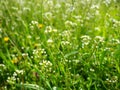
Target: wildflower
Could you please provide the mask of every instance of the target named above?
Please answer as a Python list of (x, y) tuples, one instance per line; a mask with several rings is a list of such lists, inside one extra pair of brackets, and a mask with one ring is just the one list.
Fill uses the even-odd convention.
[(14, 71), (13, 76), (16, 77), (17, 75), (16, 71), (15, 73)]
[(53, 43), (53, 40), (52, 39), (48, 39), (47, 43), (48, 42), (49, 43)]
[(9, 41), (9, 37), (4, 37), (4, 41), (7, 42)]
[(52, 32), (52, 27), (51, 26), (47, 26), (45, 32), (45, 33), (49, 33)]
[(52, 0), (49, 0), (47, 3), (47, 4), (49, 7), (53, 7), (53, 5), (54, 5)]
[(53, 28), (50, 26), (46, 26), (45, 33), (52, 33), (52, 32), (56, 33), (57, 31), (57, 29)]
[(83, 23), (82, 16), (73, 16), (73, 19), (74, 17), (76, 21), (81, 23), (82, 24)]
[(45, 18), (49, 20), (51, 20), (53, 16), (52, 12), (46, 12), (45, 14)]
[(24, 74), (24, 70), (16, 70), (16, 73), (19, 74), (23, 75)]
[(24, 57), (27, 57), (28, 55), (28, 53), (22, 53), (23, 58)]
[(5, 70), (6, 68), (6, 66), (4, 64), (0, 64), (0, 68), (1, 68)]
[(13, 59), (11, 62), (14, 64), (18, 63), (19, 60), (17, 59)]
[(95, 31), (100, 31), (100, 28), (99, 27), (95, 27)]
[(41, 66), (41, 70), (39, 71), (44, 72), (48, 73), (52, 71), (52, 65), (53, 65), (50, 61), (44, 60), (38, 64)]
[(92, 72), (96, 71), (92, 68), (90, 68), (90, 71)]
[(21, 59), (23, 57), (17, 56), (19, 57), (13, 57), (15, 58), (10, 61), (14, 64), (17, 64)]
[(81, 39), (83, 46), (86, 45), (88, 45), (90, 43), (91, 37), (86, 35), (82, 35), (84, 36), (81, 36)]
[(91, 9), (99, 9), (99, 5), (93, 5), (92, 4)]
[(55, 8), (59, 8), (57, 9), (61, 8), (61, 6), (59, 3), (55, 5)]
[(43, 24), (38, 24), (38, 28), (42, 28), (43, 26)]
[(110, 83), (116, 83), (118, 81), (118, 77), (116, 76), (112, 76), (111, 78), (107, 78), (106, 81)]
[(34, 25), (38, 25), (38, 22), (36, 21), (31, 21), (31, 24)]
[(114, 37), (111, 41), (111, 43), (116, 44), (114, 45), (120, 44), (120, 40), (118, 39), (114, 39)]
[[(31, 9), (27, 7), (25, 7), (24, 6), (23, 11), (31, 11)], [(17, 7), (17, 9), (18, 9), (18, 8)]]
[(74, 22), (70, 21), (67, 20), (65, 23), (65, 26), (72, 26), (72, 23)]
[(31, 30), (34, 30), (35, 27), (39, 25), (38, 21), (31, 21), (31, 23), (29, 25)]
[(51, 31), (56, 32), (57, 32), (57, 29), (54, 29)]
[(68, 32), (68, 30), (64, 30), (66, 31), (63, 31), (60, 35), (64, 37), (70, 37), (71, 35), (70, 29)]
[(12, 85), (15, 84), (16, 78), (14, 77), (8, 77), (7, 80), (8, 83)]
[(61, 41), (61, 44), (64, 45), (71, 45), (69, 41)]
[(94, 40), (96, 44), (97, 43), (104, 43), (104, 38), (100, 36), (96, 36)]
[(103, 1), (103, 2), (107, 7), (111, 2), (111, 0), (107, 0)]

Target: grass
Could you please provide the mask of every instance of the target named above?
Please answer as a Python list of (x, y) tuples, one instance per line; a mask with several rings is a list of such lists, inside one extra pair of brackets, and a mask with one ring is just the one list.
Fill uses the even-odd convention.
[(117, 0), (55, 0), (1, 0), (0, 3), (0, 90), (120, 90), (120, 55), (119, 57), (120, 49), (120, 2)]

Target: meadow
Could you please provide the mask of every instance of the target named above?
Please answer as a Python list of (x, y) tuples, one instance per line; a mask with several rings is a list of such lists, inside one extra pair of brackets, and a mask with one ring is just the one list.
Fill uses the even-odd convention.
[(120, 0), (0, 0), (0, 90), (120, 90)]

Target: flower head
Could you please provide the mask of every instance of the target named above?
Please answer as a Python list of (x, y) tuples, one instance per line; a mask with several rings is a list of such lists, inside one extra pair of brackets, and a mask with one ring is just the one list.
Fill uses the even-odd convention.
[(7, 42), (9, 41), (9, 37), (4, 37), (4, 41)]
[(38, 28), (42, 28), (43, 26), (43, 24), (38, 24)]

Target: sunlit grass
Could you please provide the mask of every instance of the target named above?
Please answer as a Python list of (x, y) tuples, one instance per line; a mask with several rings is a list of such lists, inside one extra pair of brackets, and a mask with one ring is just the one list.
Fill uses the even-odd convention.
[(120, 15), (120, 2), (117, 0), (22, 0), (1, 0), (0, 3), (0, 90), (120, 90), (120, 57), (119, 55), (120, 51)]

